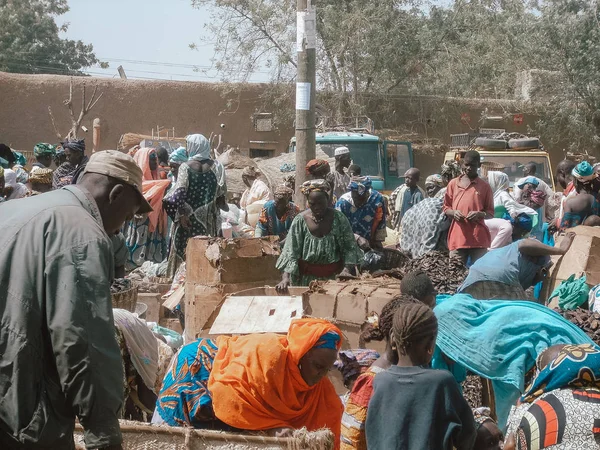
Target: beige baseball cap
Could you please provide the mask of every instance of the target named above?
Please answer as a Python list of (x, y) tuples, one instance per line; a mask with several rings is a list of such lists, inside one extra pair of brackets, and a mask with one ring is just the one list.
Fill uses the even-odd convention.
[(131, 156), (116, 150), (105, 150), (93, 154), (86, 165), (83, 173), (96, 173), (110, 176), (134, 187), (139, 194), (141, 199), (141, 205), (137, 214), (150, 213), (153, 209), (144, 197), (142, 187), (143, 176), (142, 171)]

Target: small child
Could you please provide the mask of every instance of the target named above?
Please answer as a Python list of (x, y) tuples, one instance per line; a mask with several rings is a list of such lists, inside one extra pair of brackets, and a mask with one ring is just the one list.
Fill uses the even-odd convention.
[(436, 304), (436, 291), (431, 280), (426, 273), (420, 270), (408, 272), (402, 279), (400, 289), (402, 294), (411, 296), (422, 302), (431, 308), (434, 308)]
[(369, 404), (366, 425), (366, 437), (368, 450), (453, 450), (472, 450), (477, 434), (472, 412), (469, 406), (461, 394), (458, 384), (448, 371), (430, 369), (438, 329), (437, 320), (432, 310), (422, 302), (404, 302), (395, 312), (391, 339), (398, 356), (398, 363), (376, 376), (373, 385), (374, 392)]

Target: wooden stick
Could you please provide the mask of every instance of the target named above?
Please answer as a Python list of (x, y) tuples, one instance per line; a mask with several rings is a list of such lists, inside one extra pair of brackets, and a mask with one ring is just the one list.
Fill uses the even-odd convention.
[[(291, 437), (282, 438), (266, 436), (252, 435), (232, 434), (224, 432), (214, 431), (215, 432), (194, 429), (187, 427), (178, 427), (149, 425), (145, 424), (135, 425), (121, 423), (120, 428), (122, 433), (142, 433), (164, 435), (179, 435), (184, 436), (187, 434), (191, 434), (196, 438), (211, 440), (246, 443), (265, 444), (290, 444), (295, 442), (295, 438)], [(82, 427), (79, 423), (75, 423), (75, 430), (79, 432), (83, 431)]]
[(61, 140), (62, 138), (62, 137), (57, 128), (53, 114), (50, 106), (48, 106), (48, 110), (51, 121), (55, 132), (58, 139)]

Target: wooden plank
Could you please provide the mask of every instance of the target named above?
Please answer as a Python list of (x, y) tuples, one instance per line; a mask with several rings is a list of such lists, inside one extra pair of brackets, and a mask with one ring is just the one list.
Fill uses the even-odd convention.
[(271, 332), (280, 333), (286, 333), (292, 320), (303, 316), (303, 307), (302, 296), (230, 296), (224, 301), (219, 313), (212, 326), (209, 334), (245, 334)]
[(172, 310), (180, 304), (185, 295), (185, 284), (181, 284), (176, 291), (171, 294), (163, 303), (162, 306), (170, 310)]

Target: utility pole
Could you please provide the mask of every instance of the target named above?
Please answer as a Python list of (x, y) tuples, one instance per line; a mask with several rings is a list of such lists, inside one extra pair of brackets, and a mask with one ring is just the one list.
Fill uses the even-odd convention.
[(305, 203), (299, 188), (306, 179), (305, 166), (310, 160), (315, 158), (316, 152), (315, 107), (316, 79), (316, 8), (313, 4), (313, 0), (297, 0), (297, 66), (296, 89), (296, 128), (295, 132), (296, 140), (296, 203), (303, 210)]

